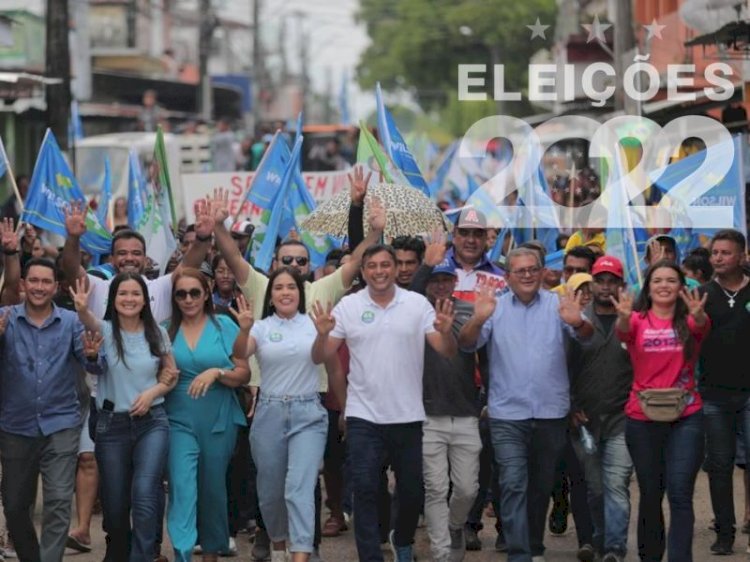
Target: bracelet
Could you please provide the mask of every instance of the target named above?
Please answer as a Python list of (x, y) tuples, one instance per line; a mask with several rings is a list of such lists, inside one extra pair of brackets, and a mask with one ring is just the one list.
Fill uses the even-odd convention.
[(8, 256), (17, 255), (19, 252), (20, 251), (16, 249), (16, 250), (9, 251), (7, 250), (3, 250), (4, 255)]
[(211, 234), (210, 234), (206, 236), (200, 236), (196, 234), (196, 240), (200, 242), (207, 242), (211, 240), (212, 236)]

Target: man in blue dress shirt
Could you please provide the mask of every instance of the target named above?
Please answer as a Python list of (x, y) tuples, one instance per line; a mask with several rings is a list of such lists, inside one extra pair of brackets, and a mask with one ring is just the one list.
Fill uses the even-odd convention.
[[(84, 353), (83, 326), (74, 312), (59, 308), (51, 302), (59, 287), (53, 262), (42, 258), (31, 258), (22, 271), (22, 286), (26, 294), (25, 303), (0, 309), (4, 331), (0, 337), (0, 457), (2, 464), (2, 494), (6, 521), (19, 558), (30, 562), (62, 560), (68, 535), (80, 432), (82, 423), (75, 381), (85, 363), (89, 369), (100, 370), (101, 365), (96, 365), (97, 353), (88, 360)], [(41, 545), (37, 538), (31, 516), (31, 509), (36, 499), (37, 481), (41, 472), (43, 487), (43, 515)], [(14, 252), (7, 252), (6, 261)]]
[(566, 355), (566, 339), (572, 337), (585, 340), (593, 334), (592, 324), (582, 315), (580, 302), (569, 293), (559, 298), (553, 293), (541, 290), (543, 268), (538, 253), (527, 248), (517, 248), (508, 254), (508, 283), (511, 290), (498, 298), (491, 287), (483, 287), (476, 298), (474, 314), (461, 330), (458, 340), (461, 349), (472, 350), (488, 344), (490, 375), (488, 406), (493, 447), (499, 468), (501, 518), (508, 548), (508, 562), (543, 562), (543, 539), (545, 520), (556, 465), (564, 447), (570, 399)]

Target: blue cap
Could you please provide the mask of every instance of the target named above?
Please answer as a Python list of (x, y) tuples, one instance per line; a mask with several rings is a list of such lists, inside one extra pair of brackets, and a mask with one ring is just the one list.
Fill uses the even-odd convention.
[(446, 274), (458, 277), (457, 276), (454, 265), (447, 259), (442, 262), (434, 267), (430, 275), (432, 276), (440, 274)]

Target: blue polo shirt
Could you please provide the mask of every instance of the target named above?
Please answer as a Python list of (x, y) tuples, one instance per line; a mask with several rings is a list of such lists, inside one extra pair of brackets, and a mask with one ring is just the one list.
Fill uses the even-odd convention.
[(44, 436), (81, 425), (81, 420), (76, 381), (85, 361), (81, 339), (84, 329), (76, 313), (52, 305), (52, 314), (38, 327), (27, 319), (25, 303), (8, 307), (0, 308), (0, 315), (10, 308), (10, 314), (5, 332), (0, 341), (0, 431), (30, 437)]
[(566, 352), (568, 338), (576, 337), (574, 330), (560, 318), (559, 311), (560, 302), (556, 294), (541, 289), (529, 304), (522, 303), (511, 290), (499, 297), (494, 313), (483, 326), (475, 348), (487, 344), (490, 374), (488, 408), (490, 417), (503, 420), (554, 419), (565, 417), (568, 413), (570, 405), (569, 383)]

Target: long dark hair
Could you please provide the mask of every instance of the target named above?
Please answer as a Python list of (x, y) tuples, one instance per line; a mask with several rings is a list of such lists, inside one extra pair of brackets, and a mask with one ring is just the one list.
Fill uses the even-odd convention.
[(144, 325), (144, 335), (152, 355), (156, 357), (162, 357), (165, 353), (161, 332), (152, 314), (148, 289), (145, 282), (140, 274), (133, 272), (123, 272), (115, 276), (110, 285), (107, 306), (103, 319), (111, 321), (114, 341), (120, 361), (127, 367), (124, 356), (124, 352), (119, 315), (115, 308), (115, 299), (120, 286), (125, 281), (136, 281), (140, 286), (144, 299), (144, 305), (140, 313), (140, 317)]
[(293, 279), (298, 289), (299, 297), (298, 311), (302, 314), (306, 314), (304, 284), (303, 279), (296, 269), (289, 267), (282, 267), (275, 270), (271, 273), (264, 298), (262, 313), (262, 319), (275, 314), (275, 308), (271, 302), (272, 289), (276, 278), (282, 274), (289, 274)]
[[(651, 279), (654, 273), (657, 269), (664, 268), (670, 269), (677, 273), (682, 289), (685, 285), (685, 276), (676, 263), (668, 260), (661, 260), (649, 266), (646, 271), (642, 287), (640, 292), (633, 305), (633, 310), (640, 313), (645, 317), (648, 311), (652, 306), (652, 302), (649, 293)], [(678, 296), (675, 306), (672, 323), (676, 334), (683, 346), (683, 355), (686, 361), (691, 361), (695, 352), (695, 342), (688, 329), (687, 318), (689, 314), (687, 306), (683, 300)]]
[(167, 332), (173, 342), (181, 325), (183, 317), (182, 313), (175, 298), (175, 294), (179, 279), (184, 278), (192, 278), (199, 282), (204, 293), (205, 300), (203, 310), (212, 322), (218, 326), (214, 312), (214, 305), (210, 287), (206, 276), (196, 269), (184, 267), (173, 276), (173, 284), (171, 300), (172, 304), (172, 315)]

